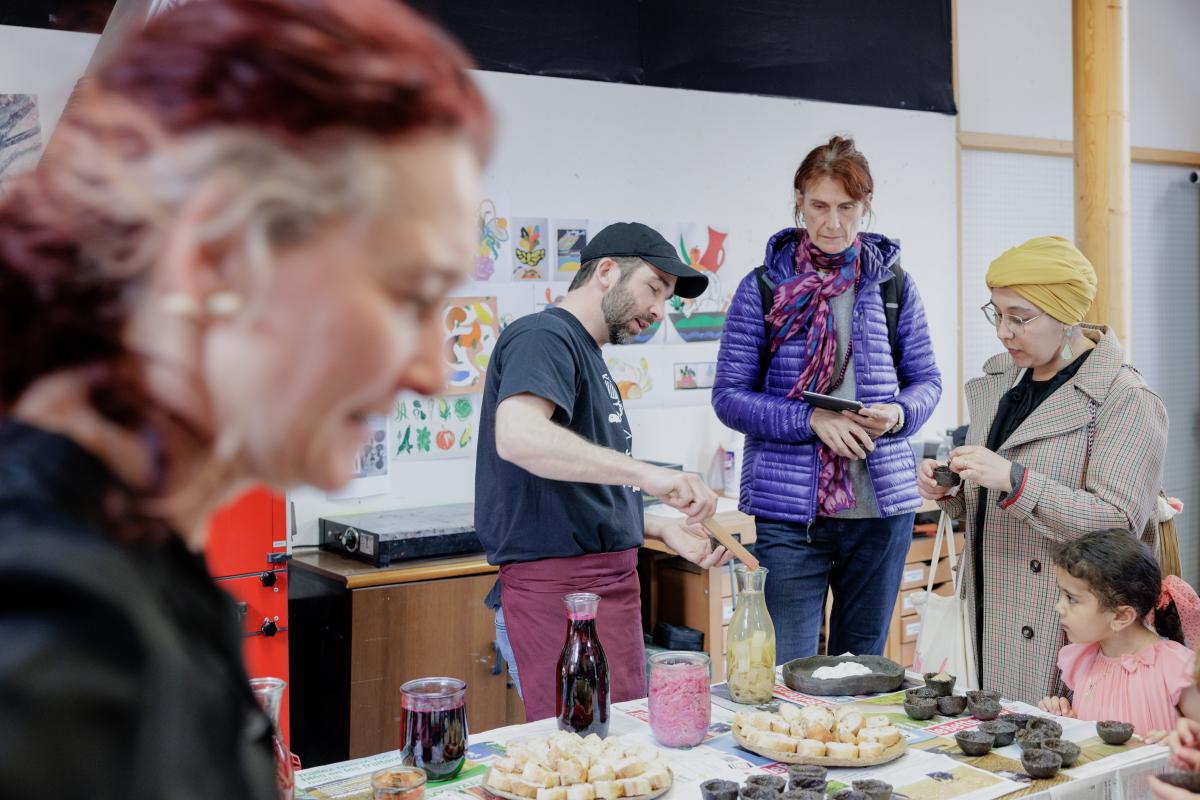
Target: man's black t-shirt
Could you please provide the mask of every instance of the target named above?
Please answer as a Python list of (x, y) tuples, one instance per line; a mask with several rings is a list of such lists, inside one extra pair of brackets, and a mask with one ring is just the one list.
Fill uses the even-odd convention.
[(528, 393), (552, 401), (556, 407), (550, 420), (594, 443), (630, 455), (632, 436), (620, 394), (604, 362), (601, 349), (576, 317), (559, 307), (517, 319), (502, 332), (488, 367), (481, 414), (476, 467), (475, 526), (491, 563), (499, 564), (620, 551), (640, 546), (643, 541), (643, 506), (640, 494), (630, 487), (558, 481), (540, 478), (498, 456), (495, 444), (495, 412), (500, 402), (514, 395)]

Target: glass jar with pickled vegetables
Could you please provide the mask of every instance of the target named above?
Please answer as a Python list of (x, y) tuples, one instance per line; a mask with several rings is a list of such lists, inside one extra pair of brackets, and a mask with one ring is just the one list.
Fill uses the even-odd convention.
[(732, 699), (738, 703), (749, 704), (765, 703), (772, 699), (775, 680), (775, 665), (776, 643), (773, 624), (765, 603), (764, 589), (767, 569), (762, 567), (752, 570), (740, 564), (735, 567), (736, 589), (736, 607), (728, 629), (726, 646), (727, 652), (727, 684)]

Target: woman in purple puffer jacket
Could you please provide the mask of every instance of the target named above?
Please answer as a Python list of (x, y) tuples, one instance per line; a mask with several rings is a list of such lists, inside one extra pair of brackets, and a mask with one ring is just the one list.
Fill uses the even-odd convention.
[[(915, 480), (915, 460), (907, 439), (926, 422), (941, 396), (941, 375), (935, 363), (923, 306), (911, 276), (893, 269), (900, 257), (898, 243), (879, 234), (859, 232), (870, 207), (873, 185), (867, 161), (849, 138), (834, 137), (808, 154), (794, 175), (798, 227), (774, 234), (766, 245), (766, 283), (774, 297), (768, 314), (757, 276), (752, 272), (738, 285), (722, 337), (712, 401), (717, 415), (727, 426), (746, 434), (739, 508), (757, 519), (756, 555), (767, 569), (766, 600), (775, 625), (778, 662), (815, 654), (827, 588), (833, 591), (828, 653), (882, 654), (912, 533), (913, 516), (920, 503)], [(862, 402), (863, 411), (838, 413), (813, 407), (799, 398), (805, 390)], [(902, 288), (889, 294), (900, 305), (893, 335), (889, 328), (881, 285), (890, 280), (904, 281)]]

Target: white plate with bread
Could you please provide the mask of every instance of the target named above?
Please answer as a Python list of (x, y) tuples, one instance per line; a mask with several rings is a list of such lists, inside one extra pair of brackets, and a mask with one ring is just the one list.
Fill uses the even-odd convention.
[(879, 765), (899, 758), (908, 748), (903, 732), (892, 725), (886, 716), (870, 714), (854, 706), (835, 707), (819, 705), (801, 707), (781, 702), (779, 712), (754, 710), (740, 711), (735, 714), (733, 729), (734, 740), (745, 749), (780, 762), (838, 767), (863, 767)]
[(601, 739), (593, 734), (586, 737), (560, 731), (547, 736), (515, 740), (505, 744), (506, 754), (491, 765), (482, 787), (493, 795), (511, 800), (652, 800), (672, 788), (673, 776), (657, 749), (651, 745), (623, 741), (619, 738)]

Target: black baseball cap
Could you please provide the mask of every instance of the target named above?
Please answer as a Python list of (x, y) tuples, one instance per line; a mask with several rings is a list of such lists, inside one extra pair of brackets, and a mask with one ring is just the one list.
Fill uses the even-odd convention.
[(674, 294), (684, 298), (695, 298), (707, 290), (708, 276), (682, 263), (675, 248), (658, 232), (645, 224), (634, 222), (619, 222), (607, 226), (591, 238), (581, 253), (581, 260), (585, 262), (602, 257), (639, 257), (663, 272), (677, 277)]

